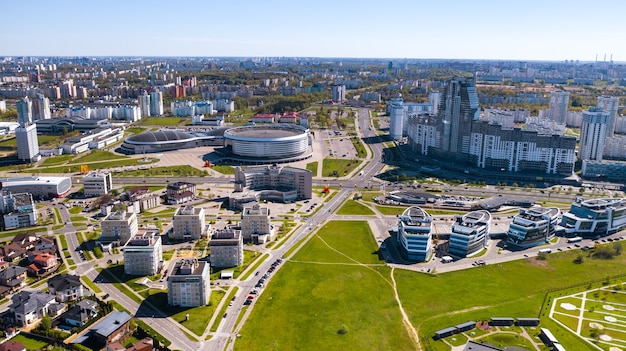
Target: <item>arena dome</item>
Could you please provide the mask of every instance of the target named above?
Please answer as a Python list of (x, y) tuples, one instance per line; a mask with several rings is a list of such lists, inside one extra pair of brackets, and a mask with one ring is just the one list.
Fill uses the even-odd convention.
[(276, 124), (274, 125), (263, 125), (247, 126), (230, 128), (224, 132), (224, 147), (229, 150), (236, 156), (248, 158), (266, 159), (289, 158), (300, 156), (307, 152), (309, 143), (309, 130), (301, 126), (288, 124)]

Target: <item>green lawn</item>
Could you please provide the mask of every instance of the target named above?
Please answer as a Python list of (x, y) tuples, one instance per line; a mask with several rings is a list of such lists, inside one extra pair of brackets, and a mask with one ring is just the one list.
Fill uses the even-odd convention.
[(17, 335), (11, 339), (11, 341), (18, 342), (22, 343), (27, 350), (42, 350), (45, 346), (49, 345), (47, 343), (37, 340), (29, 338), (23, 334), (19, 334)]
[[(146, 162), (141, 159), (123, 159), (107, 161), (103, 161), (92, 163), (87, 164), (91, 170), (100, 169), (104, 169), (127, 166), (144, 166), (158, 161), (158, 159), (151, 158)], [(80, 164), (73, 160), (73, 163), (69, 165), (64, 166), (52, 167), (44, 168), (40, 167), (30, 170), (43, 173), (75, 173), (80, 171)]]
[(365, 158), (367, 156), (367, 152), (363, 143), (360, 138), (356, 137), (352, 137), (350, 138), (357, 153), (357, 157), (361, 158)]
[(187, 176), (207, 176), (208, 172), (205, 170), (200, 170), (191, 166), (187, 165), (181, 165), (183, 166), (161, 167), (156, 167), (143, 170), (128, 171), (120, 172), (115, 173), (116, 176), (129, 177), (154, 176), (172, 177)]
[(368, 207), (355, 200), (347, 200), (344, 204), (337, 212), (338, 215), (374, 215), (375, 213)]
[[(78, 214), (82, 212), (83, 208), (84, 207), (78, 206), (73, 206), (67, 211), (71, 214)], [(80, 216), (81, 219), (78, 220), (83, 220), (82, 216), (81, 218)], [(74, 218), (73, 216), (72, 218)]]
[[(241, 336), (234, 345), (236, 350), (256, 349), (261, 344), (265, 349), (284, 350), (318, 350), (322, 349), (343, 350), (411, 350), (415, 348), (403, 326), (402, 321), (389, 280), (390, 269), (385, 266), (363, 266), (354, 263), (360, 262), (364, 264), (380, 263), (370, 248), (376, 246), (366, 222), (351, 222), (351, 226), (341, 221), (329, 222), (318, 234), (310, 240), (305, 249), (286, 262), (258, 300), (250, 317), (240, 332)], [(349, 265), (314, 264), (314, 262), (341, 262)], [(339, 251), (348, 255), (352, 260), (330, 249), (326, 244)]]
[(127, 156), (118, 155), (108, 151), (102, 150), (95, 150), (85, 154), (78, 158), (73, 161), (73, 163), (77, 163), (79, 164), (91, 162), (102, 161), (118, 160), (125, 159), (131, 159)]
[(393, 216), (402, 214), (407, 208), (408, 207), (392, 206), (387, 206), (375, 205), (376, 209), (382, 214), (388, 216)]
[(361, 163), (361, 161), (355, 160), (342, 159), (328, 158), (324, 158), (322, 166), (322, 176), (327, 177), (340, 177), (344, 176), (348, 174), (358, 167)]
[(148, 118), (143, 118), (140, 123), (141, 124), (145, 126), (153, 126), (151, 125), (160, 126), (175, 126), (180, 124), (187, 120), (186, 118), (174, 117), (146, 117)]
[[(256, 345), (265, 345), (267, 349), (292, 349), (307, 350), (330, 349), (353, 350), (412, 350), (417, 349), (403, 326), (397, 303), (393, 297), (390, 275), (394, 276), (400, 300), (413, 326), (418, 330), (422, 350), (448, 351), (450, 347), (442, 341), (433, 341), (434, 331), (470, 320), (487, 320), (495, 316), (538, 317), (546, 292), (595, 279), (623, 274), (626, 254), (611, 260), (586, 259), (582, 265), (572, 263), (579, 251), (552, 253), (545, 262), (533, 259), (520, 260), (443, 274), (425, 274), (408, 270), (392, 269), (381, 265), (376, 252), (376, 244), (365, 221), (333, 221), (328, 223), (296, 254), (284, 263), (258, 300), (235, 345), (236, 350), (254, 349)], [(548, 326), (567, 349), (592, 350), (561, 327), (548, 319), (542, 311), (542, 326)], [(522, 345), (523, 341), (505, 336), (494, 336), (494, 340), (505, 346)]]
[(57, 165), (64, 164), (71, 160), (74, 156), (75, 155), (57, 155), (59, 156), (54, 156), (48, 157), (44, 159), (41, 164), (43, 166), (52, 166)]
[(311, 162), (306, 164), (306, 169), (312, 172), (314, 178), (317, 174), (318, 166), (319, 162)]
[(213, 165), (212, 164), (211, 169), (222, 174), (230, 175), (234, 175), (235, 174), (235, 170), (234, 167), (225, 165)]

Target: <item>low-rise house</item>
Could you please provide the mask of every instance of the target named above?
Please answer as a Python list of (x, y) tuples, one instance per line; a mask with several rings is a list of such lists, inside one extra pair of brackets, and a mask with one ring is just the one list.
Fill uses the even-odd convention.
[(134, 207), (138, 207), (138, 212), (143, 212), (149, 209), (156, 207), (160, 204), (160, 198), (158, 194), (151, 192), (147, 186), (142, 186), (140, 187), (133, 188), (126, 191), (126, 198)]
[(152, 351), (154, 343), (152, 339), (148, 338), (143, 339), (138, 341), (129, 347), (128, 348), (124, 347), (121, 343), (117, 342), (111, 343), (107, 345), (106, 351)]
[(25, 284), (25, 281), (27, 273), (27, 269), (19, 266), (11, 266), (6, 269), (0, 273), (0, 285), (8, 287), (12, 290), (21, 287)]
[(130, 331), (130, 323), (131, 317), (127, 312), (113, 311), (92, 326), (84, 333), (70, 342), (74, 344), (82, 344), (89, 343), (92, 345), (97, 345), (101, 348), (104, 349), (107, 345), (120, 339)]
[(180, 182), (176, 182), (168, 185), (166, 189), (167, 203), (170, 204), (181, 204), (188, 201), (195, 199), (196, 185), (192, 183)]
[(78, 276), (67, 274), (59, 274), (50, 278), (47, 284), (49, 293), (55, 295), (57, 302), (66, 302), (78, 300), (85, 296), (84, 288)]
[(25, 347), (22, 343), (14, 341), (7, 341), (1, 344), (0, 345), (0, 351), (26, 351)]
[(67, 312), (63, 316), (64, 322), (68, 325), (77, 327), (81, 327), (87, 323), (91, 319), (96, 317), (98, 313), (98, 304), (94, 301), (86, 299), (80, 301), (76, 304), (69, 308)]
[(23, 326), (29, 325), (38, 321), (45, 316), (49, 315), (49, 308), (51, 305), (56, 303), (55, 296), (47, 293), (33, 292), (22, 291), (12, 297), (12, 303), (9, 308), (14, 315), (16, 325)]
[(45, 274), (52, 271), (57, 268), (58, 263), (56, 255), (50, 254), (40, 254), (33, 258), (31, 265), (27, 266), (28, 272), (32, 275), (36, 276), (40, 275)]

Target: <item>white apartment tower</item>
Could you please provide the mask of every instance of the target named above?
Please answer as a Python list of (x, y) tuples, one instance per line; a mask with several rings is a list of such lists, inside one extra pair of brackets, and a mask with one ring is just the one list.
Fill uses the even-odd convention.
[(23, 125), (29, 124), (33, 122), (32, 109), (32, 102), (27, 98), (29, 97), (25, 97), (21, 100), (16, 102), (16, 106), (18, 115), (18, 124)]
[(142, 91), (144, 92), (138, 97), (138, 103), (140, 108), (141, 114), (141, 116), (150, 116), (150, 104), (151, 106), (150, 96), (146, 91)]
[(618, 97), (608, 96), (599, 96), (597, 99), (597, 106), (604, 111), (609, 113), (609, 119), (607, 125), (607, 132), (606, 136), (611, 138), (614, 134), (617, 116), (618, 111), (619, 99)]
[(37, 120), (50, 119), (51, 117), (51, 113), (49, 99), (41, 94), (38, 94), (38, 96), (32, 100), (32, 112), (33, 120)]
[(608, 125), (610, 118), (609, 112), (603, 111), (603, 109), (599, 107), (591, 107), (587, 110), (584, 110), (582, 114), (582, 123), (578, 155), (578, 158), (584, 161), (592, 160), (601, 161), (603, 155), (604, 145), (608, 130)]
[(158, 90), (155, 90), (150, 93), (150, 115), (153, 116), (158, 116), (163, 115), (164, 111), (163, 104), (163, 99), (162, 92)]
[(332, 100), (338, 102), (342, 102), (346, 99), (345, 94), (346, 96), (346, 86), (344, 85), (339, 84), (335, 84), (331, 86), (331, 90)]
[(391, 99), (389, 108), (390, 122), (389, 129), (390, 137), (394, 140), (400, 140), (402, 137), (403, 128), (404, 112), (404, 104), (402, 98)]
[(554, 121), (560, 124), (566, 124), (567, 110), (569, 102), (569, 92), (565, 92), (560, 90), (556, 90), (551, 92), (550, 102), (549, 109), (549, 118)]
[(38, 142), (36, 124), (22, 124), (15, 131), (16, 136), (17, 148), (18, 159), (31, 162), (32, 161), (37, 161), (37, 157), (39, 154), (39, 149)]
[(428, 96), (429, 104), (432, 105), (432, 114), (437, 116), (439, 104), (440, 103), (441, 95), (439, 91), (431, 91)]

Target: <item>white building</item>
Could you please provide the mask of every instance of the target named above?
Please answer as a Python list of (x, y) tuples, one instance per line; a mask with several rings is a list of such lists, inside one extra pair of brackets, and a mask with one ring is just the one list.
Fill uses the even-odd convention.
[(197, 240), (204, 236), (207, 230), (205, 218), (205, 213), (204, 208), (189, 206), (185, 206), (178, 209), (178, 210), (174, 216), (172, 224), (173, 228), (170, 234), (170, 238), (176, 240)]
[(164, 111), (163, 105), (163, 101), (162, 92), (158, 90), (157, 90), (150, 92), (150, 116), (158, 116), (163, 115)]
[(156, 275), (160, 270), (162, 262), (162, 246), (160, 236), (153, 233), (132, 237), (123, 249), (124, 265), (124, 270), (125, 274), (133, 275), (146, 276)]
[(563, 214), (561, 222), (561, 226), (565, 228), (566, 233), (589, 238), (593, 238), (599, 236), (604, 236), (612, 234), (626, 228), (626, 198), (605, 198), (603, 199), (592, 199), (584, 201), (580, 201), (572, 204), (569, 211)]
[(332, 100), (337, 102), (341, 102), (345, 101), (346, 97), (345, 98), (346, 92), (346, 86), (344, 85), (339, 84), (335, 84), (331, 86), (331, 90)]
[(610, 118), (609, 112), (605, 112), (600, 108), (590, 107), (589, 109), (583, 111), (583, 117), (578, 154), (578, 158), (585, 161), (590, 160), (601, 161), (603, 156), (605, 139), (606, 139), (608, 130), (608, 125)]
[(33, 99), (32, 104), (33, 120), (47, 119), (51, 119), (51, 113), (49, 99), (41, 94), (37, 94), (39, 95)]
[(168, 301), (169, 305), (173, 306), (190, 307), (207, 305), (210, 300), (211, 291), (210, 286), (210, 267), (208, 262), (200, 261), (196, 259), (184, 259), (177, 262), (167, 278), (168, 293)]
[(271, 240), (274, 234), (274, 230), (270, 223), (270, 212), (269, 208), (261, 207), (258, 205), (254, 205), (251, 207), (244, 207), (241, 216), (241, 221), (240, 226), (242, 231), (243, 239), (246, 241), (252, 241), (258, 243), (264, 243)]
[(88, 197), (95, 196), (99, 196), (110, 193), (112, 189), (112, 178), (111, 173), (107, 172), (100, 172), (92, 171), (83, 177), (84, 195)]
[(31, 124), (29, 125), (22, 125), (15, 130), (16, 138), (18, 159), (27, 161), (31, 162), (39, 160), (39, 150), (37, 134), (37, 129), (35, 124)]
[(551, 91), (549, 110), (549, 118), (554, 121), (560, 124), (566, 124), (567, 110), (569, 102), (569, 94), (571, 93), (559, 90)]
[(397, 98), (390, 101), (389, 112), (390, 118), (389, 131), (390, 137), (394, 140), (398, 140), (402, 139), (403, 125), (404, 117), (405, 113), (403, 100), (401, 98)]
[(414, 206), (406, 209), (398, 219), (398, 230), (397, 239), (404, 257), (412, 261), (424, 261), (429, 260), (433, 249), (432, 236), (432, 216), (419, 207)]
[(138, 102), (142, 117), (143, 116), (150, 116), (150, 104), (151, 106), (150, 96), (145, 90), (138, 98)]
[(116, 211), (111, 214), (101, 222), (102, 235), (99, 239), (100, 242), (113, 242), (119, 245), (125, 245), (131, 237), (135, 236), (138, 230), (137, 216), (136, 213), (128, 213), (125, 211)]
[(617, 115), (619, 106), (619, 98), (612, 96), (598, 96), (597, 101), (597, 107), (608, 113), (609, 117), (607, 123), (607, 129), (606, 136), (611, 137), (614, 135), (616, 124)]
[(482, 251), (489, 244), (489, 232), (491, 221), (491, 215), (488, 211), (481, 210), (469, 212), (463, 216), (459, 215), (455, 216), (455, 222), (452, 226), (452, 231), (450, 236), (448, 252), (453, 255), (459, 257), (470, 257)]
[(18, 123), (24, 125), (29, 124), (33, 122), (32, 111), (32, 103), (28, 97), (24, 97), (24, 98), (16, 102), (16, 106), (18, 115)]
[(216, 267), (236, 267), (242, 265), (244, 256), (243, 247), (243, 237), (240, 230), (236, 230), (231, 228), (220, 230), (216, 230), (211, 239), (210, 243), (210, 258), (211, 266)]

